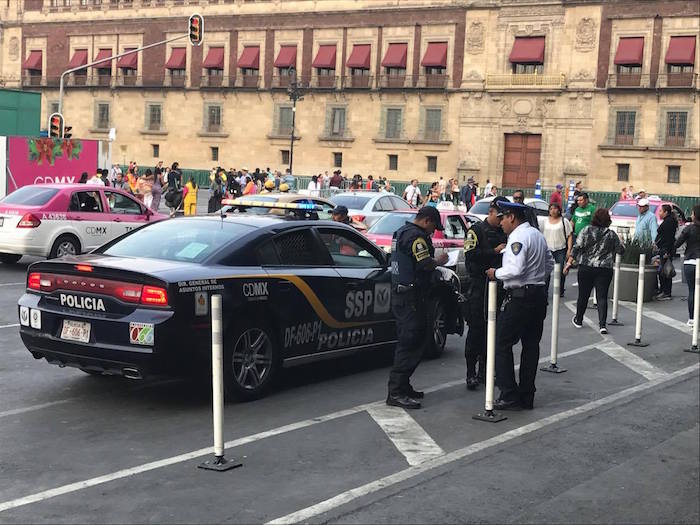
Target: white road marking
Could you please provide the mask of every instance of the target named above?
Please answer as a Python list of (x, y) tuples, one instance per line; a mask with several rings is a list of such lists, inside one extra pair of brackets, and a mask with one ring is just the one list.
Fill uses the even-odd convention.
[[(69, 484), (0, 503), (0, 512), (38, 502), (98, 485), (179, 463), (202, 457), (213, 453), (213, 447), (207, 447), (190, 452), (125, 469), (90, 479)], [(380, 401), (361, 405), (322, 416), (305, 420), (244, 437), (225, 443), (225, 448), (232, 448), (270, 437), (293, 431), (361, 412), (382, 405), (385, 401)], [(425, 389), (426, 393), (433, 392), (464, 384), (464, 380), (460, 379), (433, 386)], [(577, 354), (596, 347), (596, 343), (559, 354), (559, 358)], [(549, 356), (539, 360), (540, 363), (549, 362)]]
[(13, 409), (2, 412), (0, 412), (0, 418), (15, 415), (33, 411), (69, 402), (74, 400), (76, 398), (69, 398), (67, 399), (59, 400), (36, 405)]
[[(692, 328), (685, 323), (655, 311), (643, 308), (642, 312), (644, 316), (678, 330), (688, 334), (692, 334)], [(619, 304), (630, 310), (636, 311), (636, 302), (620, 301)]]
[(24, 282), (5, 283), (0, 283), (0, 287), (9, 286), (14, 286), (23, 285), (27, 284), (23, 281)]
[(319, 503), (270, 521), (267, 525), (305, 522), (314, 517), (328, 512), (352, 501), (413, 478), (428, 471), (468, 457), (493, 446), (499, 445), (570, 418), (587, 413), (631, 396), (635, 394), (644, 392), (661, 384), (670, 382), (697, 371), (700, 365), (696, 364), (651, 381), (644, 383), (566, 411), (553, 415), (493, 437), (484, 441), (476, 443), (450, 453), (377, 480), (349, 490)]
[(19, 327), (20, 326), (18, 323), (16, 324), (0, 325), (0, 329), (7, 328)]
[(409, 465), (417, 465), (431, 459), (446, 454), (441, 448), (421, 426), (403, 409), (384, 405), (368, 408), (369, 414), (382, 429), (400, 453), (404, 455)]

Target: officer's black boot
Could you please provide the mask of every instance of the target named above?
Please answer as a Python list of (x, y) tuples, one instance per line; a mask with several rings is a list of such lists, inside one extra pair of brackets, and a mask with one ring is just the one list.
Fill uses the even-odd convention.
[(404, 394), (389, 394), (386, 400), (386, 404), (390, 406), (400, 407), (406, 409), (421, 409), (421, 403), (415, 399), (411, 398)]
[(482, 384), (485, 384), (486, 369), (485, 357), (481, 356), (478, 359), (478, 375), (477, 373), (478, 382)]

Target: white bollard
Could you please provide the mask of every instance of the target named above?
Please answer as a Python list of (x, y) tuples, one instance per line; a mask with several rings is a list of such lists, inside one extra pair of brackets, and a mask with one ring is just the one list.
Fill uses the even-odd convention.
[(691, 348), (686, 351), (696, 353), (700, 353), (700, 350), (698, 344), (698, 340), (700, 324), (700, 258), (696, 259), (695, 272), (694, 293), (694, 297), (693, 320), (694, 320), (692, 334), (692, 341)]
[(639, 263), (638, 279), (637, 300), (635, 328), (635, 341), (627, 344), (630, 346), (645, 347), (649, 344), (641, 342), (642, 330), (642, 317), (643, 309), (644, 287), (644, 275), (646, 254), (640, 254)]
[(222, 297), (219, 293), (211, 297), (212, 370), (213, 418), (214, 444), (214, 458), (198, 465), (198, 468), (220, 471), (227, 470), (241, 466), (241, 464), (224, 458), (223, 417), (224, 394), (223, 379), (222, 306)]
[(493, 411), (494, 391), (495, 361), (496, 337), (497, 293), (497, 283), (489, 280), (488, 288), (487, 338), (486, 376), (485, 401), (485, 409), (483, 413), (479, 413), (472, 418), (474, 419), (491, 422), (498, 422), (508, 418)]
[(561, 373), (567, 370), (557, 366), (558, 344), (559, 322), (560, 290), (561, 288), (561, 270), (562, 268), (560, 263), (554, 264), (553, 277), (552, 318), (551, 350), (550, 351), (550, 364), (539, 369), (543, 371), (555, 373)]
[(624, 324), (618, 321), (619, 286), (620, 271), (621, 259), (622, 258), (621, 254), (616, 254), (614, 266), (613, 286), (612, 313), (612, 320), (608, 325), (618, 326), (622, 326)]

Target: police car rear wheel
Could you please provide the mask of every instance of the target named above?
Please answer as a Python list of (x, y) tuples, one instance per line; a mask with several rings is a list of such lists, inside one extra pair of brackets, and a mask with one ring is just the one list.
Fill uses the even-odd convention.
[(61, 235), (54, 243), (49, 255), (49, 258), (58, 258), (69, 255), (80, 255), (80, 244), (77, 238), (71, 235)]
[(240, 323), (244, 326), (249, 326), (233, 339), (226, 352), (225, 376), (227, 389), (232, 396), (244, 400), (253, 400), (264, 396), (270, 388), (279, 367), (279, 361), (275, 354), (275, 345), (271, 332), (264, 328), (252, 326), (247, 323)]
[(437, 358), (443, 353), (447, 339), (446, 318), (446, 309), (444, 301), (439, 298), (435, 298), (428, 301), (428, 329), (427, 340), (425, 350), (425, 356), (429, 358)]
[(14, 254), (0, 253), (0, 262), (4, 263), (5, 264), (13, 264), (19, 261), (22, 256), (23, 255)]

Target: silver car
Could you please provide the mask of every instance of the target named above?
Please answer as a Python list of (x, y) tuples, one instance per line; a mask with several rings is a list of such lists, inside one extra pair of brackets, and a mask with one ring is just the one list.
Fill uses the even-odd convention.
[[(548, 216), (549, 204), (544, 200), (537, 198), (525, 197), (524, 202), (525, 204), (533, 208), (537, 217), (540, 231), (543, 231), (545, 221), (547, 216)], [(487, 197), (479, 200), (470, 208), (469, 213), (483, 220), (484, 220), (488, 214), (489, 204), (495, 197)], [(507, 199), (513, 202), (512, 196), (508, 196)]]
[(407, 210), (412, 209), (411, 205), (403, 199), (394, 194), (385, 192), (365, 191), (349, 192), (339, 193), (331, 197), (331, 201), (337, 206), (342, 205), (347, 207), (351, 217), (357, 221), (365, 224), (369, 227), (380, 218), (387, 213), (399, 210)]

